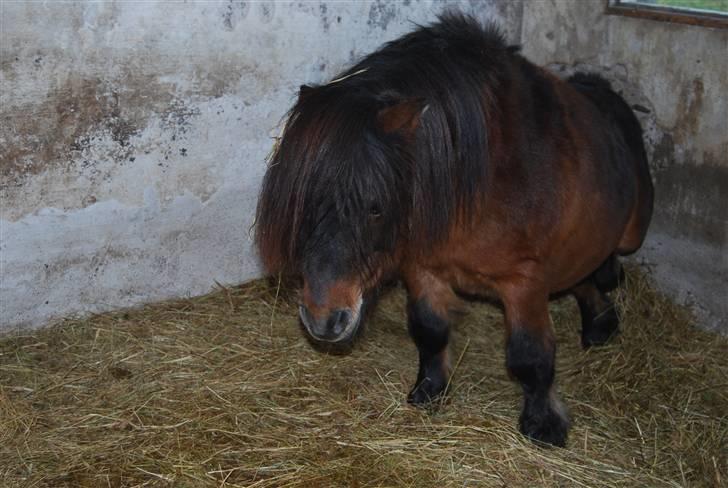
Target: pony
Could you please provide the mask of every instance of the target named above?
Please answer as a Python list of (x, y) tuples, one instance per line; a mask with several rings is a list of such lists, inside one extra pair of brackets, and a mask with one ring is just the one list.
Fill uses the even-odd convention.
[(619, 317), (607, 293), (619, 286), (622, 271), (618, 256), (635, 252), (643, 243), (652, 213), (653, 189), (639, 123), (628, 104), (598, 75), (580, 73), (565, 81), (527, 61), (515, 46), (509, 46), (497, 26), (480, 24), (471, 17), (449, 12), (382, 47), (320, 87), (302, 85), (264, 176), (256, 210), (255, 241), (263, 266), (269, 273), (298, 276), (301, 280), (300, 322), (313, 340), (324, 343), (347, 344), (356, 334), (383, 284), (398, 280), (406, 288), (408, 330), (419, 352), (419, 372), (407, 401), (422, 407), (445, 394), (451, 370), (448, 345), (453, 314), (465, 296), (497, 299), (504, 311), (506, 368), (524, 392), (519, 430), (530, 439), (548, 445), (565, 446), (570, 421), (554, 387), (555, 340), (547, 304), (555, 294), (573, 293), (581, 313), (583, 347), (603, 344), (618, 331)]

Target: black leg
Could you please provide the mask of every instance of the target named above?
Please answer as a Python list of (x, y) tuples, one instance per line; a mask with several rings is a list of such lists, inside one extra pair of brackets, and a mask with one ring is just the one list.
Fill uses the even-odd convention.
[(597, 288), (603, 293), (607, 293), (612, 291), (618, 287), (624, 280), (625, 276), (623, 268), (616, 255), (612, 253), (592, 275), (593, 281)]
[(522, 387), (524, 396), (523, 408), (519, 421), (519, 426), (522, 433), (530, 439), (544, 443), (564, 447), (566, 440), (569, 423), (563, 406), (553, 390), (555, 349), (553, 345), (545, 346), (541, 337), (536, 337), (524, 329), (517, 329), (512, 332), (508, 341), (506, 354), (508, 371), (518, 380)]
[(603, 345), (619, 332), (619, 316), (614, 304), (606, 294), (602, 292), (596, 284), (594, 278), (591, 277), (573, 288), (572, 292), (576, 299), (580, 310), (582, 322), (582, 347), (587, 348), (593, 346)]
[(503, 297), (506, 310), (506, 323), (508, 331), (506, 350), (506, 365), (510, 373), (521, 385), (524, 396), (523, 408), (519, 421), (520, 430), (527, 437), (537, 442), (558, 446), (564, 446), (567, 438), (569, 422), (565, 409), (558, 398), (554, 389), (555, 363), (555, 342), (548, 312), (548, 293), (532, 294), (525, 292), (512, 297)]
[(448, 342), (449, 336), (449, 326), (446, 320), (433, 312), (428, 303), (423, 299), (408, 304), (408, 314), (409, 330), (419, 352), (419, 370), (416, 383), (408, 396), (408, 402), (417, 405), (424, 405), (445, 395), (449, 376)]

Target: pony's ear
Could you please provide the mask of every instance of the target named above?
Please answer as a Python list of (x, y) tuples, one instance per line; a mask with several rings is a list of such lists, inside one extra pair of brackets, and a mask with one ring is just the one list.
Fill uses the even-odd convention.
[(382, 131), (386, 133), (400, 132), (410, 135), (416, 130), (419, 125), (421, 116), (428, 108), (423, 98), (414, 98), (405, 100), (379, 110), (377, 114), (377, 122)]

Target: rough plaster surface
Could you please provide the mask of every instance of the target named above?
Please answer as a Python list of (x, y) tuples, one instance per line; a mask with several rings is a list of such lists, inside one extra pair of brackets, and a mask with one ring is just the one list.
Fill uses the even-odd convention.
[(248, 236), (259, 185), (277, 125), (289, 107), (301, 82), (321, 82), (375, 47), (435, 18), (446, 7), (502, 22), (514, 43), (520, 38), (522, 3), (498, 0), (443, 3), (430, 1), (258, 2), (1, 2), (0, 14), (0, 329), (42, 325), (57, 317), (112, 309), (166, 298), (202, 294), (219, 284), (238, 283), (259, 275), (259, 267)]
[(548, 65), (565, 76), (577, 68), (603, 73), (630, 102), (638, 106), (637, 113), (646, 132), (646, 139), (656, 187), (655, 215), (648, 239), (636, 259), (649, 264), (659, 284), (680, 300), (693, 306), (703, 326), (728, 332), (728, 97), (728, 30), (675, 24), (603, 14), (603, 0), (545, 0), (524, 3), (522, 34), (525, 55), (537, 63)]

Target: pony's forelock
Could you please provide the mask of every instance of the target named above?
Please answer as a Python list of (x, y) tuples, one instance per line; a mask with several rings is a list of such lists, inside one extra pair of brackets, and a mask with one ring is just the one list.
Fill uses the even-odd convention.
[[(503, 57), (513, 53), (494, 26), (483, 28), (473, 20), (459, 15), (447, 15), (429, 27), (423, 27), (383, 47), (325, 85), (303, 89), (290, 114), (278, 146), (271, 158), (263, 183), (256, 215), (256, 242), (264, 265), (268, 271), (297, 271), (322, 216), (334, 212), (361, 256), (360, 267), (366, 267), (368, 249), (361, 220), (371, 200), (390, 206), (388, 214), (395, 220), (400, 239), (406, 239), (411, 250), (426, 250), (444, 239), (455, 219), (475, 204), (485, 185), (488, 151), (486, 119), (491, 103), (491, 92), (499, 80)], [(405, 99), (419, 99), (426, 103), (413, 138), (385, 133), (377, 124), (377, 114), (382, 108)]]

